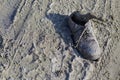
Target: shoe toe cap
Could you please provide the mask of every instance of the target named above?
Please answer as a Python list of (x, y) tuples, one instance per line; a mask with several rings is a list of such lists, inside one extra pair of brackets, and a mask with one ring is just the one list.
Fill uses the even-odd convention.
[(82, 44), (78, 47), (83, 57), (90, 60), (95, 60), (99, 58), (101, 54), (99, 45), (98, 44), (95, 40), (90, 40), (92, 41), (87, 41), (83, 43), (80, 43)]

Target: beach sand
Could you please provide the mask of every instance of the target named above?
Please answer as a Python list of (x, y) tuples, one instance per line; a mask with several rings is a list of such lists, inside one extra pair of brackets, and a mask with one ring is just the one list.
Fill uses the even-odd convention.
[[(0, 80), (120, 80), (120, 59), (119, 61), (120, 55), (120, 0), (0, 0)], [(98, 61), (90, 61), (83, 58), (80, 54), (73, 46), (73, 41), (71, 36), (71, 32), (68, 25), (68, 18), (70, 14), (75, 11), (79, 11), (83, 14), (90, 13), (99, 18), (103, 21), (93, 19), (94, 24), (93, 28), (101, 49), (102, 55)]]

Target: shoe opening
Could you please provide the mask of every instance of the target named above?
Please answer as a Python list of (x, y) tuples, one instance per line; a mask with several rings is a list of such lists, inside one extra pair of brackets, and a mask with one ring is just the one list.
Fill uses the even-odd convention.
[(93, 18), (98, 19), (98, 18), (90, 13), (84, 14), (80, 14), (80, 12), (78, 11), (76, 11), (72, 13), (71, 17), (72, 21), (74, 21), (76, 24), (84, 26), (89, 20)]
[(87, 22), (83, 17), (84, 16), (77, 14), (79, 13), (73, 13), (71, 17), (72, 21), (74, 21), (76, 24), (84, 26)]

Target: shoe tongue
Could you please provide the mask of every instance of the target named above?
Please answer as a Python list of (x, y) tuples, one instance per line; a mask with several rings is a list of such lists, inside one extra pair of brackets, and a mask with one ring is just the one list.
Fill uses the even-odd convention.
[(85, 26), (80, 25), (76, 24), (74, 28), (74, 31), (75, 33), (79, 31), (83, 31), (85, 27)]
[(91, 21), (89, 20), (85, 25), (86, 27), (90, 27), (91, 25)]
[(92, 24), (90, 20), (85, 24), (85, 27), (89, 28), (86, 30), (89, 30), (89, 32), (92, 32)]

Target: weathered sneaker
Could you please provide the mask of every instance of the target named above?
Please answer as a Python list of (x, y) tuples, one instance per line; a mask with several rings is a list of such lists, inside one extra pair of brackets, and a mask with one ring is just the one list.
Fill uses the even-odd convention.
[(90, 18), (91, 20), (92, 16), (82, 15), (77, 11), (78, 12), (73, 12), (69, 17), (68, 23), (70, 28), (73, 35), (73, 41), (74, 39), (76, 49), (80, 52), (83, 57), (90, 60), (95, 60), (99, 59), (99, 58), (101, 54), (99, 45), (97, 40), (95, 36), (92, 28), (91, 22)]

